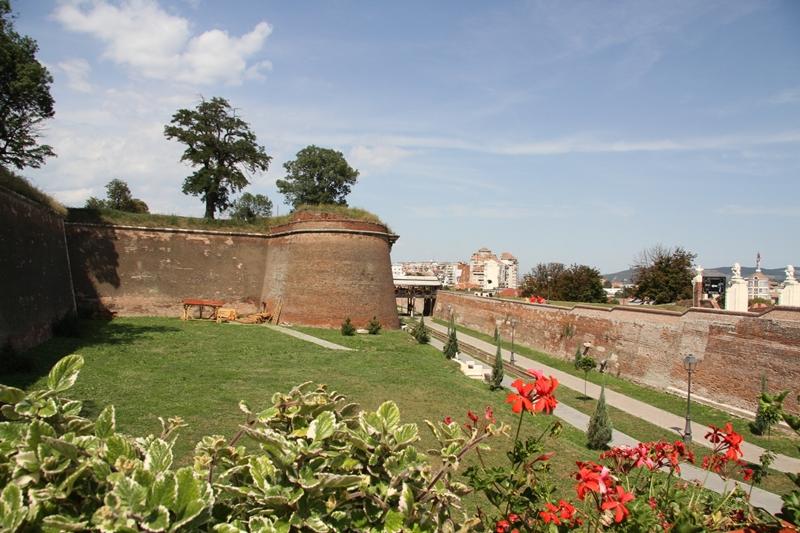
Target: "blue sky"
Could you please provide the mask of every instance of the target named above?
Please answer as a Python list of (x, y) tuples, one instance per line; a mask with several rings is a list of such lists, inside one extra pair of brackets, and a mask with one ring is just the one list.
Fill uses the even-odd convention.
[(24, 171), (35, 183), (69, 205), (81, 205), (89, 195), (103, 196), (105, 182), (120, 177), (156, 212), (202, 216), (202, 202), (179, 192), (183, 178), (192, 171), (180, 162), (181, 145), (163, 138), (163, 128), (177, 108), (194, 106), (201, 96), (223, 96), (238, 108), (274, 160), (268, 173), (254, 177), (248, 191), (269, 195), (284, 214), (287, 210), (273, 183), (283, 175), (283, 164), (308, 143), (338, 149), (361, 174), (349, 203), (378, 213), (401, 237), (393, 249), (393, 260), (464, 260), (481, 245), (518, 255), (524, 272), (540, 260), (590, 264), (605, 272), (627, 268), (638, 251), (655, 244), (680, 245), (698, 253), (702, 265), (752, 264), (757, 250), (769, 269), (800, 260), (800, 3), (795, 1), (469, 2), (296, 2), (181, 0), (16, 1), (17, 29), (39, 41), (40, 59), (52, 70), (56, 113), (43, 135), (59, 155), (41, 169)]

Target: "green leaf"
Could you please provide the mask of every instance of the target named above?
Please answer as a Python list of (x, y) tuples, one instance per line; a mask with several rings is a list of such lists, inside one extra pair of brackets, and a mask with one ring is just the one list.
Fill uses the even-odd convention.
[(304, 520), (304, 525), (313, 531), (320, 533), (327, 533), (331, 529), (317, 516), (312, 516)]
[(107, 438), (111, 436), (115, 433), (115, 409), (113, 405), (105, 407), (98, 417), (95, 423), (95, 427), (94, 432), (97, 437), (103, 438)]
[(369, 476), (359, 475), (341, 475), (326, 473), (317, 473), (316, 478), (321, 482), (321, 486), (325, 488), (349, 488), (356, 487), (362, 484), (368, 484), (369, 480)]
[(398, 446), (407, 445), (416, 441), (419, 439), (419, 433), (416, 424), (410, 423), (412, 424), (403, 424), (395, 431), (394, 436)]
[(335, 416), (329, 411), (321, 412), (309, 425), (307, 435), (314, 442), (319, 442), (324, 440), (333, 435), (335, 427)]
[(410, 517), (413, 512), (414, 508), (414, 504), (415, 500), (413, 491), (409, 485), (405, 481), (402, 485), (399, 504), (398, 508), (405, 518)]
[(141, 525), (146, 531), (155, 532), (165, 532), (169, 525), (169, 512), (167, 508), (163, 506), (159, 506), (154, 510), (142, 521)]
[(117, 497), (121, 505), (128, 508), (130, 512), (137, 513), (142, 511), (145, 507), (147, 492), (145, 488), (131, 478), (119, 476), (112, 491)]
[(170, 444), (160, 439), (156, 439), (151, 442), (145, 455), (144, 468), (149, 471), (157, 474), (166, 471), (172, 465), (173, 459), (172, 449)]
[(80, 453), (80, 449), (72, 443), (59, 439), (54, 438), (47, 436), (42, 436), (42, 442), (46, 444), (63, 456), (71, 460), (76, 460)]
[(113, 465), (119, 457), (124, 457), (130, 459), (136, 458), (136, 454), (132, 445), (126, 438), (118, 434), (115, 434), (108, 438), (106, 445), (107, 450), (106, 455), (108, 462)]
[(196, 479), (191, 468), (185, 467), (178, 470), (175, 475), (177, 485), (175, 502), (171, 510), (175, 513), (175, 521), (169, 531), (175, 531), (188, 524), (193, 520), (198, 517), (213, 504), (213, 494), (210, 487), (206, 482)]
[(399, 512), (393, 510), (389, 510), (386, 515), (386, 517), (383, 530), (390, 533), (397, 533), (403, 531), (404, 521), (404, 516)]
[(21, 400), (25, 397), (25, 393), (23, 390), (16, 388), (0, 384), (0, 402), (10, 404), (15, 404)]
[(377, 413), (381, 419), (384, 425), (384, 428), (388, 431), (394, 431), (400, 423), (400, 411), (396, 404), (392, 401), (385, 401), (378, 409)]
[(49, 389), (54, 392), (62, 392), (72, 387), (76, 380), (80, 371), (84, 364), (84, 360), (81, 355), (74, 354), (65, 357), (58, 361), (48, 374), (47, 384)]
[(87, 528), (87, 521), (82, 521), (78, 518), (58, 514), (56, 515), (46, 516), (43, 520), (43, 530), (45, 531), (54, 533), (64, 531), (85, 531)]
[(249, 471), (256, 487), (263, 492), (266, 492), (271, 486), (271, 480), (276, 470), (271, 460), (266, 455), (260, 455), (255, 457), (251, 457), (249, 461)]
[(0, 494), (0, 530), (11, 532), (15, 531), (23, 522), (26, 516), (27, 510), (23, 504), (22, 492), (18, 486), (13, 483), (9, 483)]

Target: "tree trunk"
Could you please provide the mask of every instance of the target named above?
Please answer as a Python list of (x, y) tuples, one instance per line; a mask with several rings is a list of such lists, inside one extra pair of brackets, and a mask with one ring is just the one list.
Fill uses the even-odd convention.
[(204, 218), (208, 219), (214, 219), (216, 199), (216, 197), (212, 195), (206, 195), (206, 206)]

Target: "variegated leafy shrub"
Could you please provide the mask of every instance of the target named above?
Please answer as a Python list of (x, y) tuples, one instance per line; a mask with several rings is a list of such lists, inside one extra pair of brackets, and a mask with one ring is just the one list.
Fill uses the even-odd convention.
[(507, 427), (493, 422), (464, 426), (451, 422), (428, 423), (440, 444), (436, 466), (413, 445), (419, 440), (417, 425), (401, 423), (399, 410), (393, 402), (385, 402), (376, 412), (366, 412), (323, 386), (306, 383), (285, 394), (274, 394), (271, 407), (258, 412), (240, 403), (245, 418), (239, 432), (231, 438), (206, 436), (197, 444), (192, 466), (174, 467), (173, 449), (181, 419), (163, 420), (160, 436), (134, 437), (117, 432), (113, 405), (105, 408), (94, 421), (81, 416), (82, 403), (60, 396), (74, 384), (84, 360), (76, 354), (59, 361), (49, 374), (46, 389), (29, 392), (0, 384), (0, 531), (170, 531), (273, 532), (306, 531), (468, 531), (475, 523), (460, 512), (460, 496), (469, 489), (453, 479), (463, 456), (493, 435), (507, 432)]

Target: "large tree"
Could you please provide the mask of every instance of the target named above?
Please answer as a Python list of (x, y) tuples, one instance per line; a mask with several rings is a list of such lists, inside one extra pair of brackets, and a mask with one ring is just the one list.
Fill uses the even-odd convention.
[(253, 222), (260, 218), (269, 218), (272, 214), (272, 201), (266, 196), (261, 194), (253, 195), (246, 192), (238, 199), (232, 203), (229, 210), (231, 219), (248, 222)]
[(249, 184), (247, 173), (267, 170), (271, 157), (266, 154), (264, 147), (257, 144), (255, 135), (248, 124), (238, 116), (225, 98), (215, 97), (208, 100), (203, 99), (195, 109), (180, 109), (173, 116), (169, 125), (165, 126), (164, 134), (169, 139), (174, 139), (188, 146), (180, 159), (199, 169), (185, 179), (182, 189), (184, 193), (201, 197), (205, 204), (205, 218), (213, 219), (216, 211), (223, 211), (230, 206), (230, 195), (239, 191)]
[(589, 266), (574, 264), (567, 268), (563, 263), (552, 262), (538, 264), (529, 273), (524, 275), (521, 287), (521, 295), (526, 296), (538, 295), (548, 299), (557, 300), (583, 302), (606, 302), (606, 296), (599, 271)]
[(550, 299), (558, 299), (561, 292), (559, 285), (566, 268), (564, 264), (556, 262), (549, 263), (540, 263), (531, 269), (530, 273), (524, 275), (521, 286), (521, 294), (524, 296), (531, 296), (535, 295), (544, 297)]
[(0, 165), (11, 166), (21, 169), (27, 166), (37, 168), (43, 164), (46, 157), (55, 156), (54, 152), (50, 146), (37, 143), (42, 122), (54, 115), (54, 101), (50, 93), (52, 77), (48, 71), (35, 57), (38, 50), (36, 41), (26, 36), (19, 35), (13, 28), (10, 4), (8, 0), (0, 0)]
[(634, 296), (658, 304), (674, 302), (678, 300), (692, 298), (692, 272), (691, 268), (696, 255), (680, 247), (672, 248), (657, 245), (641, 252), (634, 261), (634, 273), (633, 280), (636, 285)]
[(311, 145), (297, 152), (295, 159), (284, 164), (287, 174), (284, 179), (277, 180), (276, 184), (278, 189), (286, 198), (286, 203), (290, 204), (295, 208), (303, 204), (330, 204), (347, 205), (346, 197), (350, 192), (352, 185), (356, 183), (359, 172), (349, 166), (341, 152)]
[(145, 202), (137, 198), (133, 197), (129, 187), (125, 181), (118, 179), (113, 179), (106, 184), (107, 200), (102, 200), (91, 196), (86, 203), (86, 207), (94, 209), (106, 208), (136, 213), (149, 213), (149, 208)]

